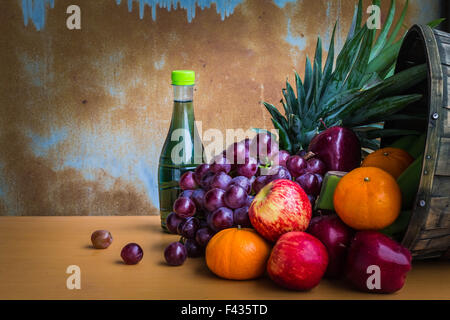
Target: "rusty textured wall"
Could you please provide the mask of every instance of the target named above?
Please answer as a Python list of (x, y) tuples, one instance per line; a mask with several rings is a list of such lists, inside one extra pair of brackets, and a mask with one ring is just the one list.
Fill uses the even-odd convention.
[[(321, 35), (327, 49), (332, 25), (340, 16), (337, 43), (341, 45), (349, 26), (355, 2), (350, 0), (250, 0), (218, 1), (203, 9), (185, 5), (188, 1), (179, 1), (181, 6), (175, 9), (145, 7), (146, 0), (1, 0), (0, 5), (0, 215), (136, 215), (157, 213), (157, 187), (156, 172), (158, 155), (166, 134), (171, 113), (170, 71), (174, 69), (194, 69), (197, 73), (197, 89), (195, 99), (196, 117), (203, 122), (203, 128), (233, 128), (270, 127), (269, 116), (258, 103), (262, 99), (276, 103), (286, 77), (292, 78), (294, 68), (302, 74), (305, 55), (312, 55), (317, 33)], [(416, 21), (423, 22), (438, 17), (440, 1), (416, 1), (411, 1), (406, 25)], [(66, 29), (67, 7), (72, 4), (80, 5), (82, 30)], [(384, 10), (389, 6), (389, 1), (383, 1)], [(196, 1), (207, 4), (213, 1)]]

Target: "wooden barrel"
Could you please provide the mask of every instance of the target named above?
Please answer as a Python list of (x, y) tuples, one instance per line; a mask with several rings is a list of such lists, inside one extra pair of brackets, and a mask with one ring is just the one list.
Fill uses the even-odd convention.
[(450, 73), (450, 34), (432, 29), (425, 25), (414, 25), (408, 32), (402, 44), (398, 58), (395, 73), (416, 65), (427, 63), (428, 75), (427, 80), (415, 87), (410, 89), (407, 93), (418, 92), (423, 94), (423, 99), (407, 107), (406, 112), (415, 115), (422, 115), (418, 120), (398, 120), (386, 122), (385, 127), (390, 128), (396, 128), (419, 129), (427, 134), (420, 184), (415, 200), (409, 225), (401, 243), (410, 249), (414, 259), (422, 259), (442, 257), (450, 258), (450, 111), (448, 95), (450, 88), (448, 80)]

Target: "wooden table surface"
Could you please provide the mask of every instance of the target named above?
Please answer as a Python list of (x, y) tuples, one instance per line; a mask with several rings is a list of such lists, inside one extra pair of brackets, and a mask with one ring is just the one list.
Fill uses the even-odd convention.
[[(388, 295), (361, 293), (350, 288), (340, 281), (322, 280), (319, 286), (308, 292), (298, 292), (288, 291), (278, 287), (266, 277), (250, 281), (230, 281), (217, 278), (207, 269), (203, 258), (189, 259), (181, 267), (171, 267), (166, 265), (163, 256), (163, 250), (170, 242), (178, 240), (177, 236), (163, 233), (159, 226), (159, 216), (132, 217), (0, 217), (0, 299), (450, 299), (450, 263), (443, 261), (416, 262), (408, 276), (405, 287), (397, 293)], [(137, 242), (144, 250), (143, 260), (137, 265), (132, 266), (123, 264), (120, 257), (120, 249), (129, 242)], [(114, 240), (111, 246), (105, 250), (96, 250), (91, 247), (90, 234), (96, 229), (107, 229), (112, 233)], [(65, 272), (69, 265), (78, 265), (81, 271), (81, 289), (68, 290), (65, 284), (70, 275)]]

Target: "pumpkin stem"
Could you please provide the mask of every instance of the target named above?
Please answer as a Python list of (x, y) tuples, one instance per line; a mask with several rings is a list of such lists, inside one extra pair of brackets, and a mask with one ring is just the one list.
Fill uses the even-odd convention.
[(243, 229), (242, 228), (240, 224), (237, 226), (238, 231), (239, 230)]
[(365, 182), (369, 182), (370, 180), (370, 178), (369, 177), (365, 177), (364, 180)]

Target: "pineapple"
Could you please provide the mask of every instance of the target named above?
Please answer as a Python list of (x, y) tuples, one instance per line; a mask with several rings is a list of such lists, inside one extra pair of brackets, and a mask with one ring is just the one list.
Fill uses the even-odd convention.
[[(285, 117), (271, 103), (263, 103), (271, 115), (274, 127), (279, 130), (280, 147), (292, 153), (296, 153), (306, 148), (315, 135), (329, 127), (340, 125), (353, 129), (360, 139), (363, 148), (374, 149), (379, 147), (379, 137), (414, 133), (414, 131), (400, 130), (384, 130), (380, 123), (392, 117), (407, 117), (409, 116), (396, 114), (407, 105), (422, 98), (419, 94), (401, 95), (405, 90), (421, 82), (426, 76), (426, 65), (417, 66), (393, 75), (397, 55), (400, 49), (401, 41), (395, 41), (405, 16), (408, 2), (407, 0), (399, 19), (388, 38), (395, 12), (395, 0), (392, 0), (386, 21), (375, 42), (376, 29), (368, 29), (366, 24), (362, 25), (362, 1), (360, 0), (355, 10), (351, 27), (344, 45), (334, 62), (335, 55), (334, 42), (336, 23), (334, 27), (326, 60), (322, 70), (322, 44), (319, 36), (313, 62), (306, 58), (304, 81), (295, 73), (296, 94), (288, 81), (282, 91), (284, 99), (280, 100), (284, 109)], [(379, 5), (380, 0), (375, 0), (372, 4)], [(441, 20), (429, 23), (434, 26)]]

